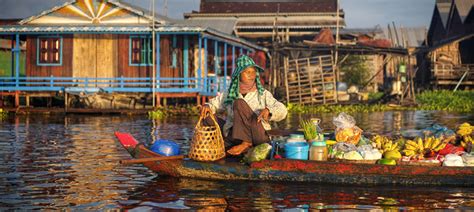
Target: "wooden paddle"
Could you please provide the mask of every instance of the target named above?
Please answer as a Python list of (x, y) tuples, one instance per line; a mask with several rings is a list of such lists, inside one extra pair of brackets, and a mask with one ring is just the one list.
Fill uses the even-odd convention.
[(131, 164), (142, 163), (156, 161), (166, 160), (170, 160), (183, 159), (184, 157), (184, 155), (179, 155), (175, 156), (163, 156), (159, 157), (145, 158), (136, 159), (124, 160), (119, 160), (120, 164)]

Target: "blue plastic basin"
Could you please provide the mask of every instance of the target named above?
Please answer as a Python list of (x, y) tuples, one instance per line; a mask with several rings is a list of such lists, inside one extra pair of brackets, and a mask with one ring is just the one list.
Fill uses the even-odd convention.
[(150, 150), (158, 154), (165, 156), (170, 156), (179, 155), (180, 153), (180, 146), (176, 143), (172, 141), (163, 139), (158, 139), (160, 140), (156, 140), (152, 146), (151, 145)]
[(284, 147), (285, 151), (285, 158), (291, 159), (308, 160), (308, 156), (309, 146), (307, 142), (293, 142), (289, 143), (286, 143)]

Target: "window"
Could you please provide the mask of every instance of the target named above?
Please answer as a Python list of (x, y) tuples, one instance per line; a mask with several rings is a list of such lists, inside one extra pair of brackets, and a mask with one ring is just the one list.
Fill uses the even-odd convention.
[(38, 37), (37, 54), (37, 64), (43, 66), (58, 66), (62, 65), (62, 37), (58, 36), (53, 36), (55, 37)]
[(150, 36), (142, 36), (138, 37), (131, 37), (130, 40), (130, 65), (147, 66), (151, 66), (152, 64), (152, 50), (152, 40)]

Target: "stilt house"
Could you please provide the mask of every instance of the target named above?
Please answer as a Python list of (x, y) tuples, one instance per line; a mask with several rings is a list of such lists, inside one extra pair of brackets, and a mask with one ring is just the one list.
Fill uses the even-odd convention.
[[(45, 11), (37, 15), (22, 20), (14, 24), (0, 26), (0, 38), (14, 41), (14, 56), (11, 62), (15, 72), (0, 77), (0, 90), (4, 95), (9, 94), (24, 96), (65, 96), (65, 107), (68, 105), (67, 94), (84, 95), (100, 93), (109, 94), (123, 94), (146, 105), (151, 105), (150, 99), (155, 94), (159, 105), (161, 97), (193, 97), (212, 96), (224, 91), (229, 82), (229, 77), (235, 66), (235, 60), (239, 55), (264, 50), (258, 46), (236, 37), (207, 27), (189, 26), (184, 22), (177, 23), (163, 16), (152, 14), (146, 10), (117, 1), (97, 0), (75, 0)], [(25, 74), (20, 74), (20, 47), (21, 43), (26, 43), (25, 58), (26, 56)], [(107, 107), (117, 107), (111, 102)]]

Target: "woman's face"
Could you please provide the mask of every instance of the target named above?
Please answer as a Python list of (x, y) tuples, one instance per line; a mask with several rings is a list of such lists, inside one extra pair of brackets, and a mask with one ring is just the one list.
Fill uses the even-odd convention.
[(256, 76), (256, 69), (253, 67), (248, 67), (243, 71), (241, 72), (240, 81), (244, 83), (250, 83), (255, 82)]

